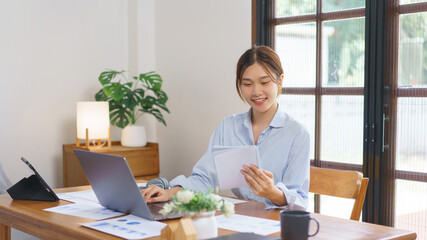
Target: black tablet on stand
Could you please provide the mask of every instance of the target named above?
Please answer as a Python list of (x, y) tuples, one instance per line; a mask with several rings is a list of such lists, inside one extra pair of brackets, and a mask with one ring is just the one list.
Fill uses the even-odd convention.
[(25, 158), (21, 157), (21, 160), (28, 165), (28, 167), (35, 173), (28, 178), (24, 178), (8, 189), (7, 190), (12, 199), (17, 200), (29, 200), (52, 201), (58, 201), (59, 199), (57, 196), (35, 169)]

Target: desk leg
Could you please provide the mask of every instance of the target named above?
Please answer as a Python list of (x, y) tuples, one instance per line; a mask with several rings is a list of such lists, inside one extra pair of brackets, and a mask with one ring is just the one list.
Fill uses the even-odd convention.
[(8, 226), (1, 224), (0, 225), (0, 240), (10, 240), (11, 238), (11, 228)]

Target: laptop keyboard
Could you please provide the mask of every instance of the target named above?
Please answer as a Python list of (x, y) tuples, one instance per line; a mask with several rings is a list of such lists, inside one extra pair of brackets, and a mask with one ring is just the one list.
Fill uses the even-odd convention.
[(147, 204), (149, 209), (153, 216), (154, 215), (158, 215), (160, 214), (159, 212), (163, 207), (164, 203), (159, 204), (153, 203), (149, 203), (151, 204)]

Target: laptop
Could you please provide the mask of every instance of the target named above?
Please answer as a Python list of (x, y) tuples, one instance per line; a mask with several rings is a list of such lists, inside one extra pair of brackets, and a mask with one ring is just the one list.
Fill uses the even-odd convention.
[(144, 199), (139, 189), (125, 158), (121, 156), (112, 155), (76, 149), (73, 149), (99, 202), (104, 207), (127, 214), (132, 214), (150, 220), (162, 220), (182, 217), (180, 214), (171, 214), (164, 216), (159, 213), (165, 203), (153, 203), (147, 204)]

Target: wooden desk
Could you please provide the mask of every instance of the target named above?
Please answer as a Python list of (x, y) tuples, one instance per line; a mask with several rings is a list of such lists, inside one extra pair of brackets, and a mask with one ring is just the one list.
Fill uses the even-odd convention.
[[(99, 152), (108, 154), (117, 155), (125, 157), (136, 180), (149, 180), (159, 176), (159, 151), (157, 143), (147, 143), (147, 147), (140, 147), (130, 148), (121, 146), (119, 142), (112, 142), (112, 145), (110, 149), (104, 148), (94, 149), (90, 149), (90, 151)], [(73, 150), (76, 149), (86, 149), (82, 147), (78, 147), (74, 144), (65, 144), (63, 147), (63, 181), (64, 187), (70, 187), (88, 185), (89, 183), (83, 171)]]
[[(97, 239), (118, 240), (119, 238), (80, 226), (78, 223), (93, 222), (94, 220), (66, 215), (44, 211), (43, 209), (60, 205), (69, 204), (67, 201), (51, 202), (12, 200), (8, 194), (0, 195), (0, 240), (10, 239), (10, 227), (15, 228), (28, 233), (42, 239), (51, 240), (62, 239), (60, 240), (75, 239)], [(316, 236), (309, 239), (361, 239), (365, 240), (376, 239), (394, 239), (409, 240), (416, 239), (416, 234), (410, 231), (397, 229), (389, 227), (326, 216), (318, 214), (312, 214), (320, 221), (320, 231)], [(276, 220), (279, 220), (279, 210), (264, 210), (264, 204), (253, 202), (245, 202), (247, 203), (236, 204), (236, 213), (244, 215), (253, 216)], [(88, 190), (88, 186), (78, 187), (54, 190), (58, 193), (71, 191)], [(233, 233), (231, 230), (219, 229), (219, 235), (225, 235)], [(280, 232), (271, 235), (273, 236), (280, 237)], [(166, 220), (165, 223), (177, 220)], [(149, 238), (152, 239), (160, 239), (160, 237)]]

